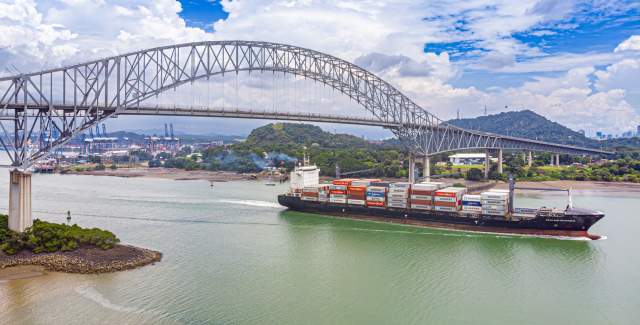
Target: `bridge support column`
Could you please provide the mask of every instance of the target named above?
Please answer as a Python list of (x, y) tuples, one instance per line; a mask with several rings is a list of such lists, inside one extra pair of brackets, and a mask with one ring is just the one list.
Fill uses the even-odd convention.
[(429, 156), (425, 156), (423, 162), (423, 171), (424, 181), (430, 182), (431, 171), (430, 168), (430, 158)]
[(9, 229), (18, 232), (22, 232), (27, 228), (32, 226), (31, 186), (31, 173), (15, 169), (10, 171), (9, 194), (9, 216), (8, 223)]
[(553, 155), (552, 153), (550, 156), (550, 166), (555, 166), (555, 161), (554, 163), (555, 157), (554, 153)]
[(558, 166), (559, 168), (560, 164), (560, 159), (559, 154), (554, 155), (556, 156), (556, 166)]
[(487, 149), (485, 152), (485, 161), (484, 178), (487, 179), (489, 178), (489, 174), (490, 158), (489, 152)]
[(413, 184), (414, 182), (415, 184), (415, 158), (414, 154), (410, 153), (409, 158), (408, 182)]
[(532, 167), (532, 152), (530, 151), (528, 151), (527, 163), (528, 167)]
[(501, 174), (503, 173), (503, 151), (502, 149), (498, 149), (498, 173)]

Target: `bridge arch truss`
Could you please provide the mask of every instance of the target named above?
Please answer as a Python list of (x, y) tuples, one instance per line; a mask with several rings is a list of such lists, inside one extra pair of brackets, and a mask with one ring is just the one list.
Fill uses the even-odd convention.
[[(0, 78), (0, 144), (8, 152), (14, 166), (26, 168), (56, 147), (62, 145), (74, 136), (107, 118), (127, 114), (144, 105), (146, 100), (185, 84), (217, 75), (247, 71), (288, 73), (317, 81), (342, 93), (358, 103), (375, 119), (386, 125), (397, 125), (389, 128), (418, 156), (427, 156), (443, 152), (465, 149), (498, 149), (527, 150), (574, 154), (602, 154), (606, 152), (462, 129), (446, 123), (422, 108), (390, 84), (366, 70), (339, 58), (309, 49), (283, 44), (252, 41), (209, 41), (174, 45), (149, 49), (55, 69)], [(28, 143), (34, 133), (39, 135), (38, 148), (30, 151)]]

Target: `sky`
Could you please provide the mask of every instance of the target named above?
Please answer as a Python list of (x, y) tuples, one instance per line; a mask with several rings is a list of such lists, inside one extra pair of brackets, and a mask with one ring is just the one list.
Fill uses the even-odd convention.
[[(56, 67), (155, 46), (202, 40), (254, 40), (280, 42), (312, 49), (337, 56), (369, 70), (392, 84), (426, 110), (441, 118), (472, 117), (484, 114), (485, 106), (489, 114), (513, 110), (529, 109), (576, 130), (585, 130), (588, 136), (600, 131), (616, 134), (636, 129), (640, 122), (640, 1), (566, 0), (505, 1), (493, 0), (453, 1), (447, 0), (418, 1), (336, 0), (248, 0), (244, 1), (182, 0), (0, 0), (0, 74), (5, 75)], [(173, 122), (178, 130), (197, 133), (224, 133), (245, 134), (265, 121), (170, 118), (129, 117), (114, 119), (108, 122), (109, 129), (160, 129), (165, 122)], [(382, 130), (332, 125), (326, 129), (375, 137), (389, 135)], [(360, 108), (343, 97), (340, 108), (330, 110), (356, 114)], [(243, 77), (238, 81), (243, 94), (250, 94), (255, 79)], [(316, 111), (325, 109), (326, 101), (317, 99), (317, 103), (305, 103), (305, 109)], [(281, 87), (300, 87), (292, 82)]]

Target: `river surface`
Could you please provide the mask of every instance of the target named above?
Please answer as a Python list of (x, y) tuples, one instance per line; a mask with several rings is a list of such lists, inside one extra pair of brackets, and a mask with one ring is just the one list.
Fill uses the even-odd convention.
[[(161, 251), (164, 255), (162, 262), (135, 270), (103, 275), (76, 275), (52, 273), (43, 276), (0, 283), (0, 324), (341, 324), (637, 324), (640, 317), (640, 194), (584, 192), (573, 193), (575, 206), (604, 210), (607, 216), (592, 228), (591, 232), (609, 237), (597, 242), (500, 236), (447, 231), (323, 217), (286, 211), (276, 203), (276, 194), (286, 191), (285, 184), (271, 187), (259, 182), (238, 182), (216, 183), (213, 190), (207, 181), (179, 181), (145, 178), (124, 178), (74, 175), (33, 175), (33, 206), (35, 217), (63, 223), (68, 209), (72, 214), (72, 223), (111, 229), (125, 243)], [(517, 195), (516, 206), (565, 205), (563, 195)], [(2, 169), (0, 179), (0, 209), (7, 210), (8, 173)]]

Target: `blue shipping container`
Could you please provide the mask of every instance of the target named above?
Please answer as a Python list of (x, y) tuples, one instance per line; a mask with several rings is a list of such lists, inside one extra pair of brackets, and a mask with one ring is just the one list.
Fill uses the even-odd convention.
[(481, 202), (475, 201), (464, 201), (463, 199), (462, 204), (464, 206), (476, 206), (480, 207), (481, 206)]
[(385, 197), (385, 193), (383, 192), (375, 192), (367, 191), (366, 194), (366, 196), (373, 197)]

